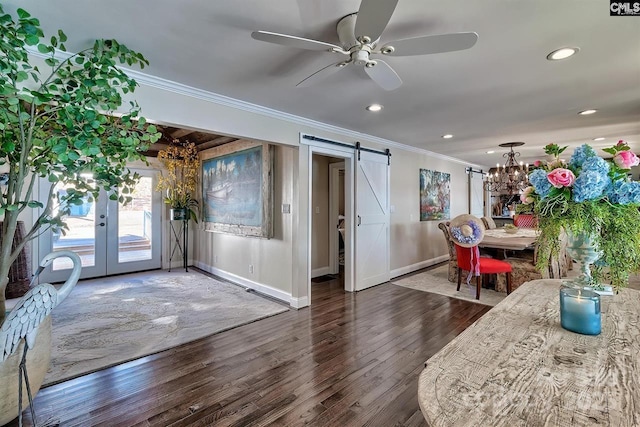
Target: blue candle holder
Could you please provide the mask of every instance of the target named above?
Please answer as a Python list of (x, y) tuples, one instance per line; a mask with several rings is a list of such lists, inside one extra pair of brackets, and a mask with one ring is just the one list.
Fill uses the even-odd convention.
[(597, 335), (601, 333), (601, 320), (600, 297), (597, 293), (588, 290), (571, 288), (560, 288), (560, 307), (561, 327), (567, 330), (586, 335)]

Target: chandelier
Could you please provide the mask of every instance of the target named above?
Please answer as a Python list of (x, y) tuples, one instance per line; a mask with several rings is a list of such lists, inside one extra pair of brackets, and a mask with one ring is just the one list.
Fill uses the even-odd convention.
[(488, 174), (484, 184), (484, 189), (492, 193), (496, 193), (513, 195), (520, 192), (529, 185), (528, 178), (528, 164), (525, 166), (522, 161), (518, 164), (515, 158), (520, 156), (520, 152), (514, 152), (513, 147), (523, 146), (525, 142), (509, 142), (498, 145), (501, 147), (509, 147), (510, 151), (502, 155), (507, 159), (503, 166), (497, 163), (496, 171)]

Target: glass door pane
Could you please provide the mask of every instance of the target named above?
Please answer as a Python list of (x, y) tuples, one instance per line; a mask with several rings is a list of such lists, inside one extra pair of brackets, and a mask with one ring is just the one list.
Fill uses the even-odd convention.
[(107, 236), (107, 274), (114, 274), (153, 269), (161, 267), (161, 216), (162, 198), (160, 192), (155, 191), (157, 171), (151, 170), (135, 170), (142, 177), (131, 194), (133, 200), (126, 205), (110, 200), (108, 206), (109, 218)]
[(118, 262), (122, 263), (146, 260), (150, 260), (152, 256), (153, 227), (152, 226), (152, 201), (153, 183), (152, 177), (142, 177), (131, 194), (133, 198), (131, 202), (127, 205), (119, 204), (118, 211)]
[[(75, 205), (71, 207), (70, 214), (62, 218), (68, 224), (68, 229), (63, 232), (56, 232), (52, 233), (52, 251), (70, 250), (77, 253), (81, 259), (83, 267), (91, 267), (95, 266), (96, 235), (96, 220), (95, 203), (87, 198), (82, 205)], [(64, 257), (55, 259), (52, 267), (53, 271), (57, 271), (71, 268), (72, 264), (69, 258)], [(59, 198), (65, 194), (69, 188), (58, 185), (54, 191), (57, 192)]]
[[(96, 201), (87, 195), (82, 204), (70, 206), (70, 213), (63, 218), (68, 227), (66, 230), (57, 232), (50, 230), (39, 237), (39, 250), (38, 259), (42, 259), (47, 254), (54, 251), (70, 250), (78, 254), (82, 263), (82, 269), (81, 278), (101, 276), (106, 274), (106, 248), (104, 244), (106, 238), (107, 222), (107, 204), (108, 196), (102, 192)], [(72, 266), (71, 259), (64, 257), (55, 259), (51, 266), (44, 271), (39, 278), (41, 282), (58, 282), (66, 280), (69, 276)], [(46, 200), (49, 196), (50, 183), (45, 179), (41, 179), (39, 183), (39, 194), (40, 200)], [(71, 190), (73, 186), (57, 184), (52, 193), (59, 197)], [(83, 178), (90, 182), (93, 176), (89, 174), (82, 174)]]

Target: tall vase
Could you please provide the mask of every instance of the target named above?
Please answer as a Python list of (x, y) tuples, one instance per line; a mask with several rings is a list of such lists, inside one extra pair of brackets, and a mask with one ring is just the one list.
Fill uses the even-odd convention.
[(590, 265), (599, 259), (602, 255), (595, 241), (594, 236), (585, 232), (577, 233), (567, 230), (567, 252), (574, 261), (578, 264), (579, 270), (578, 276), (566, 282), (566, 284), (575, 287), (582, 288), (586, 287), (597, 288), (598, 286), (591, 274)]

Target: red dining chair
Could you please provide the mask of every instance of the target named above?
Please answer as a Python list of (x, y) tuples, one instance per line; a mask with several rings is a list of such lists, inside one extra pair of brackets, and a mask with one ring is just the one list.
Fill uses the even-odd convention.
[(514, 216), (514, 225), (521, 228), (537, 228), (537, 219), (534, 215), (530, 214), (519, 214)]
[[(480, 274), (476, 278), (476, 295), (475, 299), (479, 300), (482, 281), (481, 279), (483, 274), (499, 274), (504, 273), (506, 274), (507, 290), (507, 294), (511, 294), (512, 283), (511, 278), (512, 268), (510, 264), (506, 262), (491, 258), (478, 257), (476, 262), (479, 262), (479, 270)], [(465, 248), (455, 244), (457, 259), (457, 263), (458, 267), (457, 272), (457, 291), (460, 291), (462, 271), (470, 272), (474, 270), (472, 263), (472, 252), (473, 248)]]

